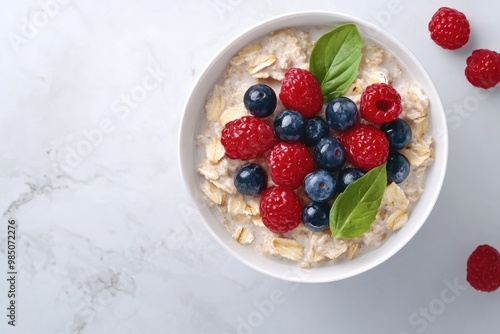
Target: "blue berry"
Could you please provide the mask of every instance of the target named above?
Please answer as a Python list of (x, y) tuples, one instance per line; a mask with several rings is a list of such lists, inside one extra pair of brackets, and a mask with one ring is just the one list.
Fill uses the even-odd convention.
[(263, 118), (271, 115), (274, 111), (276, 107), (277, 103), (277, 98), (274, 90), (270, 87), (264, 84), (257, 84), (252, 86), (245, 92), (244, 97), (244, 104), (246, 108), (252, 115), (256, 117)]
[(335, 138), (327, 137), (329, 138), (323, 138), (317, 145), (314, 151), (314, 159), (316, 164), (320, 169), (324, 169), (331, 172), (338, 170), (344, 165), (346, 158), (345, 152), (344, 148), (340, 142)]
[(409, 125), (403, 120), (399, 118), (393, 121), (382, 125), (381, 130), (385, 133), (389, 143), (391, 149), (399, 150), (405, 148), (409, 143), (411, 139), (412, 135), (412, 131)]
[(328, 172), (324, 170), (317, 170), (307, 175), (304, 180), (304, 190), (307, 197), (313, 201), (320, 202), (327, 202), (331, 200), (335, 196), (336, 184), (337, 182), (334, 176), (333, 176)]
[(331, 128), (337, 131), (344, 131), (348, 129), (353, 126), (356, 122), (358, 118), (358, 109), (355, 103), (350, 99), (346, 97), (338, 97), (329, 102), (327, 106), (325, 111), (326, 121)]
[(362, 177), (365, 173), (365, 172), (360, 169), (354, 168), (345, 168), (338, 173), (337, 180), (337, 189), (336, 189), (338, 193), (344, 192), (348, 185), (353, 182)]
[(234, 177), (234, 184), (236, 188), (241, 194), (248, 195), (255, 195), (259, 194), (266, 189), (267, 185), (267, 175), (264, 169), (260, 165), (256, 164), (246, 164), (239, 169), (236, 173)]
[(307, 146), (314, 146), (318, 144), (321, 139), (327, 137), (329, 133), (329, 128), (325, 121), (321, 118), (316, 116), (316, 117), (309, 119), (305, 120), (305, 127), (303, 141)]
[(397, 151), (390, 151), (387, 161), (386, 169), (387, 171), (387, 179), (388, 183), (394, 182), (398, 184), (402, 182), (406, 179), (410, 172), (410, 164), (408, 160), (404, 155)]
[(302, 212), (302, 220), (304, 225), (310, 230), (314, 232), (320, 232), (324, 230), (329, 224), (329, 218), (330, 206), (326, 203), (309, 202), (304, 208)]
[(273, 125), (275, 134), (278, 140), (288, 142), (294, 142), (299, 141), (302, 137), (304, 133), (305, 121), (303, 116), (299, 113), (295, 111), (289, 110), (285, 110), (278, 114), (275, 120)]

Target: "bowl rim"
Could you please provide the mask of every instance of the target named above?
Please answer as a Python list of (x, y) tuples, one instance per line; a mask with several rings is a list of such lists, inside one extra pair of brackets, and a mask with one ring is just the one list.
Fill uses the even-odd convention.
[[(272, 277), (292, 282), (315, 283), (325, 283), (349, 278), (370, 270), (378, 266), (393, 256), (405, 246), (416, 234), (427, 220), (435, 205), (439, 196), (444, 182), (448, 159), (448, 129), (444, 110), (440, 96), (427, 70), (411, 51), (400, 41), (378, 26), (353, 16), (334, 11), (310, 10), (291, 12), (271, 17), (252, 25), (235, 36), (214, 54), (196, 78), (183, 106), (178, 135), (178, 141), (179, 165), (183, 182), (191, 199), (199, 211), (206, 213), (207, 207), (197, 201), (200, 190), (189, 187), (192, 166), (187, 166), (186, 155), (194, 153), (183, 146), (183, 138), (187, 134), (185, 129), (192, 120), (188, 116), (188, 108), (194, 94), (199, 88), (200, 83), (210, 70), (214, 63), (238, 41), (246, 38), (259, 28), (274, 23), (285, 20), (287, 21), (297, 17), (312, 16), (320, 16), (337, 21), (347, 21), (368, 29), (372, 29), (396, 45), (405, 56), (417, 67), (416, 71), (422, 75), (429, 85), (430, 91), (426, 90), (426, 95), (436, 97), (432, 108), (434, 113), (433, 117), (440, 119), (440, 128), (435, 130), (440, 132), (439, 144), (441, 153), (437, 172), (436, 160), (430, 168), (435, 169), (437, 183), (433, 183), (433, 190), (428, 201), (428, 205), (424, 208), (418, 224), (414, 225), (412, 230), (406, 233), (406, 237), (398, 241), (397, 246), (387, 249), (387, 251), (352, 270), (347, 273), (331, 277), (327, 275), (315, 275), (299, 274), (305, 270), (312, 273), (325, 267), (303, 269), (299, 267), (297, 263), (289, 263), (290, 271), (280, 273), (268, 271), (234, 250), (219, 237), (210, 225), (204, 215), (200, 214), (202, 223), (217, 242), (221, 246), (236, 259), (247, 266), (259, 272)], [(350, 263), (364, 257), (376, 250), (373, 250), (356, 259), (348, 262)], [(264, 36), (251, 37), (248, 42)], [(379, 249), (388, 241), (385, 241)], [(338, 263), (331, 266), (339, 266)], [(309, 27), (315, 24), (308, 24)]]

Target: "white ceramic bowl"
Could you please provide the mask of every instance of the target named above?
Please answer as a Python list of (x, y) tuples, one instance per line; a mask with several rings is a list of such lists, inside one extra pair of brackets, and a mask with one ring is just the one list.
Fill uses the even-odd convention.
[[(186, 103), (181, 123), (179, 142), (180, 166), (183, 178), (193, 202), (199, 210), (203, 219), (200, 223), (204, 225), (218, 242), (233, 256), (253, 269), (276, 278), (300, 282), (329, 282), (347, 278), (364, 272), (380, 264), (392, 256), (399, 250), (417, 233), (428, 217), (438, 197), (445, 175), (448, 150), (448, 136), (445, 115), (439, 96), (426, 70), (404, 45), (388, 34), (375, 26), (356, 18), (337, 13), (313, 11), (293, 13), (269, 19), (250, 28), (228, 43), (209, 63), (199, 77)], [(225, 228), (216, 210), (211, 210), (203, 199), (200, 190), (201, 178), (196, 171), (199, 160), (195, 139), (205, 119), (204, 112), (205, 99), (213, 85), (219, 80), (228, 63), (229, 59), (250, 42), (257, 40), (273, 31), (289, 27), (335, 26), (348, 22), (355, 23), (364, 39), (373, 40), (394, 53), (400, 63), (411, 77), (421, 85), (430, 99), (430, 107), (429, 112), (433, 135), (435, 139), (435, 160), (428, 171), (423, 194), (411, 213), (408, 221), (404, 228), (389, 236), (381, 247), (352, 260), (310, 269), (301, 269), (295, 263), (282, 261), (260, 255), (255, 249), (241, 245), (235, 241)]]

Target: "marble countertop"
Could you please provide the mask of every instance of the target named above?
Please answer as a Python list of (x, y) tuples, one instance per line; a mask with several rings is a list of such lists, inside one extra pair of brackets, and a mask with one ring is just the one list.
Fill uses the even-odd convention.
[[(26, 0), (3, 2), (0, 14), (0, 212), (0, 269), (0, 332), (29, 334), (174, 333), (290, 333), (334, 331), (344, 333), (492, 333), (499, 329), (499, 292), (488, 294), (475, 291), (465, 282), (465, 260), (478, 244), (488, 243), (500, 249), (499, 215), (500, 179), (495, 170), (500, 163), (498, 151), (500, 117), (498, 88), (485, 91), (472, 87), (464, 78), (465, 59), (475, 47), (500, 50), (497, 15), (500, 4), (492, 1), (405, 1), (401, 0), (349, 1), (316, 0), (312, 1), (214, 0), (175, 2), (167, 0)], [(198, 74), (216, 52), (230, 39), (260, 20), (288, 12), (313, 9), (338, 11), (372, 21), (402, 41), (424, 64), (439, 90), (447, 113), (450, 136), (450, 151), (447, 177), (440, 198), (427, 222), (411, 242), (387, 262), (366, 273), (347, 280), (326, 284), (299, 284), (285, 282), (262, 275), (236, 261), (218, 245), (197, 221), (181, 182), (177, 150), (177, 136), (183, 105)], [(471, 43), (455, 53), (438, 48), (428, 37), (427, 22), (440, 5), (454, 6), (467, 14), (473, 30)], [(7, 241), (8, 220), (17, 221), (16, 328), (8, 325)]]

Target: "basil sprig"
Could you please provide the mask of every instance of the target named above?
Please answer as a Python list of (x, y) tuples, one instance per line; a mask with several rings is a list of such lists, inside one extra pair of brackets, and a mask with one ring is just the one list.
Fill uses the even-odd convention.
[(342, 96), (352, 83), (358, 74), (358, 70), (362, 55), (362, 39), (357, 28), (354, 24), (344, 24), (321, 36), (313, 48), (310, 58), (310, 71), (320, 83), (323, 97), (326, 103), (337, 97)]
[(383, 197), (387, 184), (386, 162), (384, 164), (371, 170), (359, 179), (348, 185), (344, 192), (339, 195), (331, 208), (329, 220), (331, 233), (333, 238), (345, 238), (349, 239), (357, 237), (368, 231), (375, 219)]

